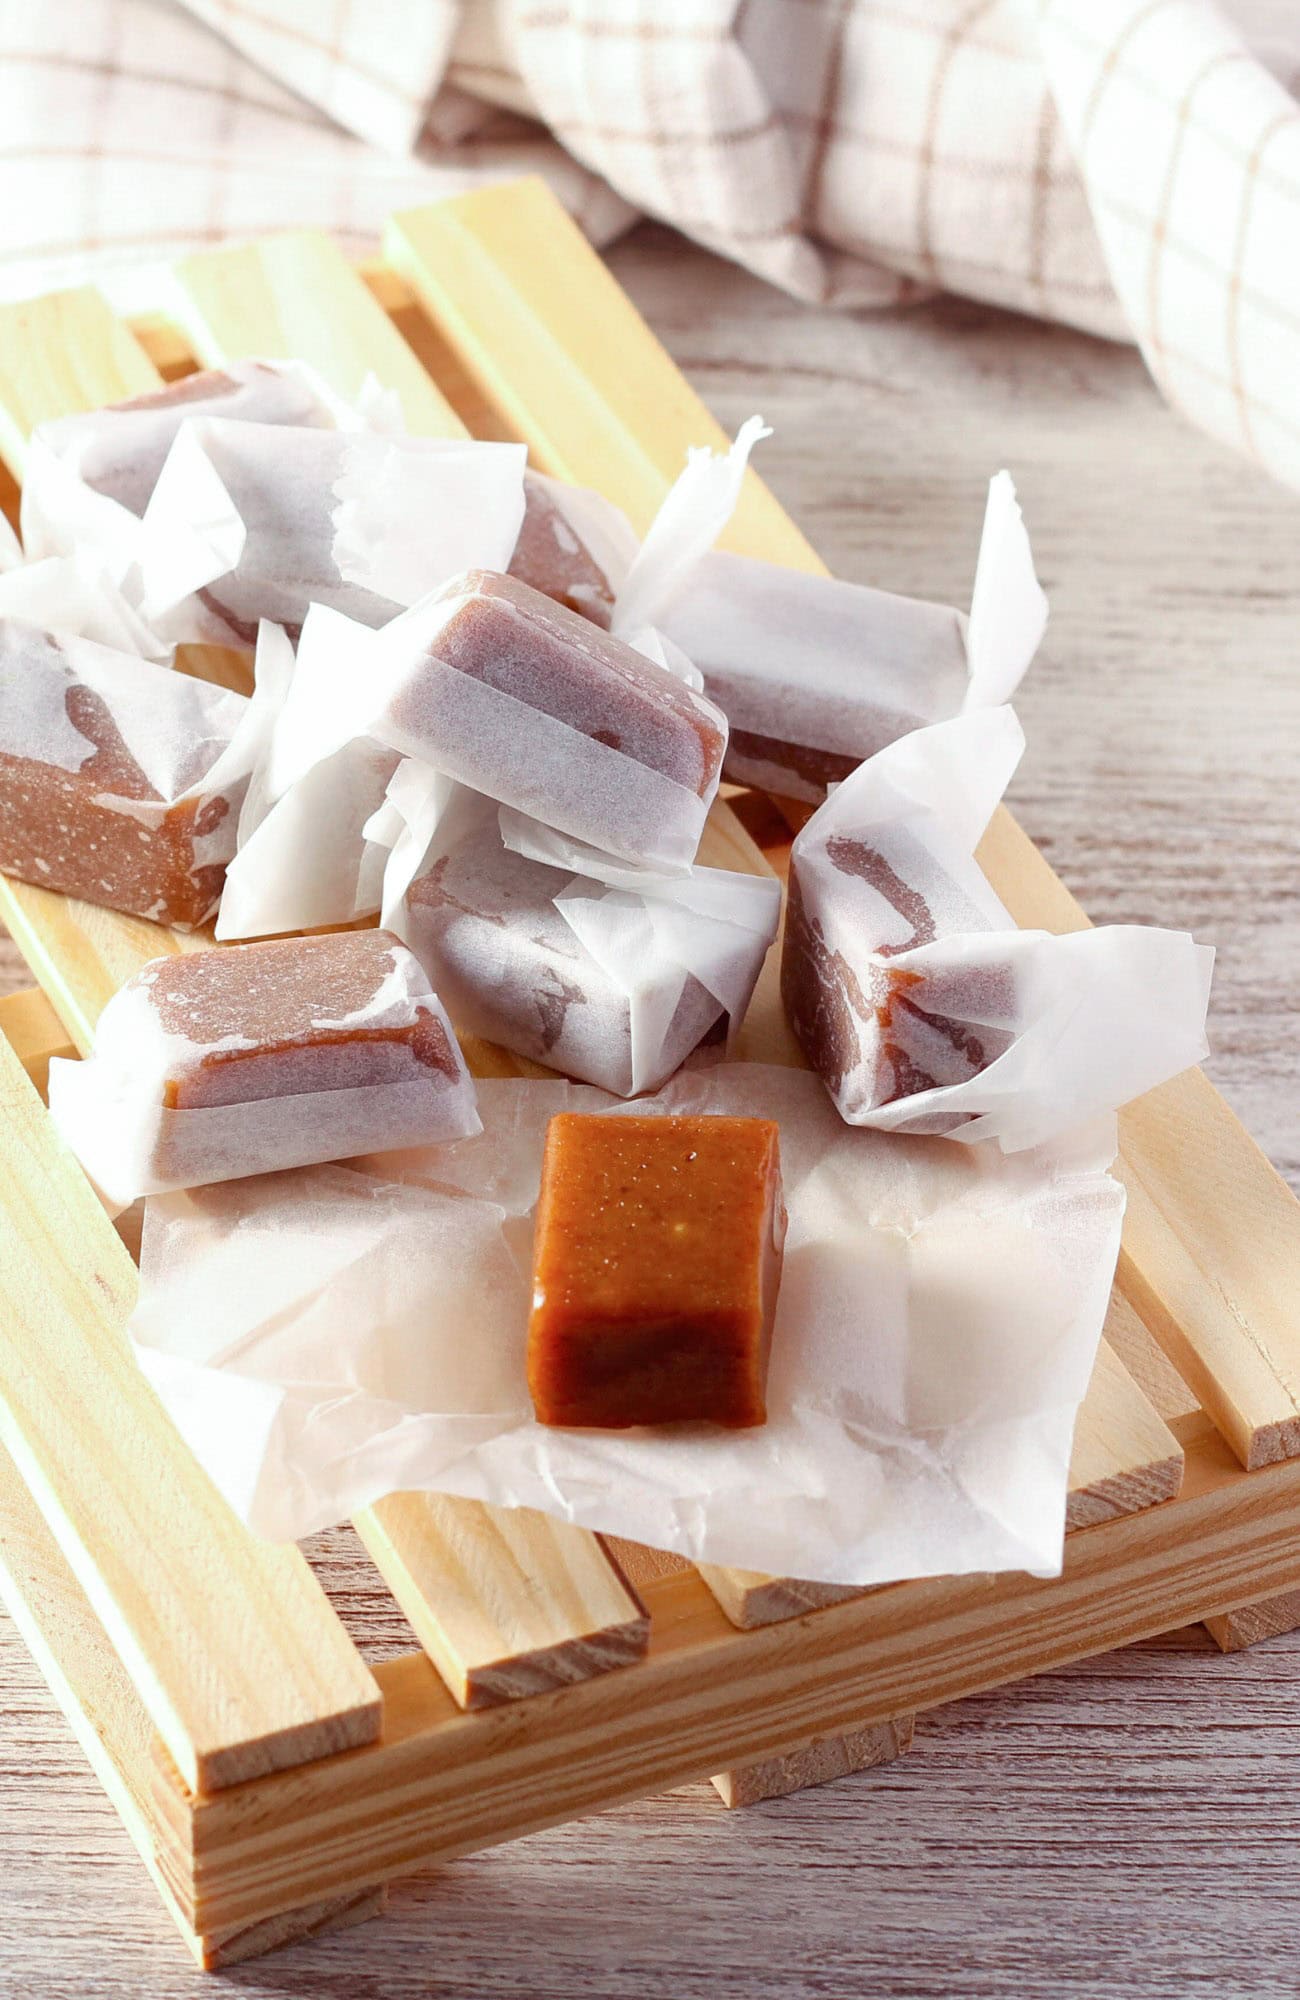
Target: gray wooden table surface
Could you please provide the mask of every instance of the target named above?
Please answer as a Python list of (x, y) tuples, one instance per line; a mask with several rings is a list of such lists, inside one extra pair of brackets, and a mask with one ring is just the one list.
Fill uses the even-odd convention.
[[(613, 253), (613, 266), (696, 386), (726, 423), (759, 409), (777, 427), (760, 467), (833, 568), (851, 577), (960, 603), (968, 596), (985, 478), (1002, 463), (1015, 473), (1053, 609), (1048, 641), (1019, 702), (1031, 745), (1010, 800), (1093, 917), (1186, 926), (1219, 946), (1210, 1071), (1278, 1165), (1300, 1186), (1297, 1043), (1300, 924), (1296, 793), (1300, 783), (1300, 502), (1190, 430), (1162, 406), (1134, 352), (950, 300), (878, 320), (814, 314), (647, 227)], [(1294, 1997), (1300, 1988), (1300, 1637), (1222, 1660), (1199, 1628), (922, 1717), (913, 1753), (882, 1772), (730, 1816), (701, 1784), (398, 1883), (385, 1920), (227, 1975), (240, 1994), (407, 2000), (430, 1996), (703, 2000), (721, 1987), (741, 1996), (881, 1996), (881, 2000), (1185, 2000), (1191, 1995)], [(0, 1612), (0, 1994), (18, 2000), (175, 2000), (210, 1989), (190, 1968), (136, 1858), (15, 1633)], [(326, 1542), (330, 1574), (352, 1629), (381, 1649), (408, 1644), (357, 1551), (341, 1536)], [(24, 981), (15, 953), (0, 939), (0, 991)]]

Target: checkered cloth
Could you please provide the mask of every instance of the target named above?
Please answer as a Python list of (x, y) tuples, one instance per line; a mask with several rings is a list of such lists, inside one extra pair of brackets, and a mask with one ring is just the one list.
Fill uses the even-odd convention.
[(638, 213), (653, 214), (802, 298), (880, 307), (946, 288), (1139, 344), (1165, 394), (1194, 420), (1300, 486), (1300, 108), (1300, 9), (1295, 0), (1239, 0), (1232, 22), (1208, 0), (182, 0), (79, 0), (72, 10), (41, 0), (0, 0), (0, 294), (14, 296), (94, 275), (128, 306), (125, 273), (195, 246), (287, 226), (325, 227), (363, 256), (389, 210), (523, 172), (542, 171), (595, 242), (606, 243)]

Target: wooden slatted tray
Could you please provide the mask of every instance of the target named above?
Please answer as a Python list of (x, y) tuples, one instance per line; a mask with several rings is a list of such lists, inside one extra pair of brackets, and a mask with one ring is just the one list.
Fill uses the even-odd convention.
[[(146, 957), (210, 944), (0, 879), (0, 910), (42, 989), (0, 1001), (0, 1298), (0, 1589), (192, 1949), (209, 1966), (374, 1914), (393, 1875), (708, 1772), (733, 1802), (884, 1759), (906, 1746), (914, 1711), (1200, 1618), (1229, 1646), (1300, 1619), (1300, 1327), (1300, 1207), (1199, 1072), (1152, 1091), (1123, 1116), (1121, 1169), (1130, 1194), (1119, 1280), (1075, 1439), (1064, 1576), (1048, 1583), (1014, 1575), (910, 1583), (858, 1595), (659, 1557), (530, 1515), (424, 1496), (393, 1496), (355, 1522), (422, 1648), (369, 1670), (301, 1552), (253, 1542), (191, 1459), (130, 1358), (123, 1330), (136, 1283), (133, 1262), (50, 1123), (40, 1097), (49, 1056), (87, 1049), (100, 1007)], [(396, 218), (380, 266), (357, 274), (324, 239), (304, 235), (192, 257), (176, 268), (156, 316), (127, 327), (89, 290), (0, 309), (0, 451), (17, 480), (35, 423), (146, 390), (193, 367), (253, 353), (305, 357), (349, 396), (370, 371), (398, 392), (414, 431), (522, 438), (542, 470), (603, 489), (643, 529), (691, 445), (722, 435), (602, 265), (540, 184), (520, 182)], [(1021, 923), (1065, 931), (1087, 919), (1005, 810), (980, 851), (996, 889)], [(750, 796), (714, 809), (704, 859), (758, 871), (783, 868), (788, 840), (778, 816)], [(752, 474), (726, 544), (775, 561), (816, 569), (817, 556)], [(745, 1029), (745, 1054), (793, 1060), (769, 965)], [(1178, 1392), (1166, 1422), (1142, 1387), (1157, 1342)], [(209, 650), (186, 666), (239, 684), (247, 664)], [(481, 1075), (519, 1067), (484, 1044), (468, 1045)]]

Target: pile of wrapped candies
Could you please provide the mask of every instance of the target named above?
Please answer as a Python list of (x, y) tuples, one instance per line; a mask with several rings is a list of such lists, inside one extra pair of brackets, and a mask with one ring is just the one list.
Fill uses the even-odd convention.
[[(25, 473), (21, 549), (0, 550), (0, 871), (186, 932), (209, 925), (241, 949), (156, 960), (108, 1005), (90, 1064), (62, 1066), (51, 1087), (55, 1113), (112, 1199), (472, 1132), (474, 1091), (450, 1025), (625, 1098), (656, 1089), (684, 1063), (725, 1055), (782, 921), (778, 883), (699, 864), (704, 822), (722, 780), (815, 807), (793, 846), (781, 989), (793, 1032), (846, 1122), (1031, 1145), (1175, 1072), (1201, 1053), (1210, 955), (1184, 934), (1119, 926), (1063, 937), (1018, 930), (979, 868), (974, 851), (1024, 745), (1008, 701), (1040, 643), (1047, 612), (1009, 476), (991, 480), (970, 613), (716, 551), (762, 425), (751, 419), (727, 454), (694, 451), (643, 541), (605, 498), (529, 471), (522, 445), (410, 437), (382, 393), (346, 405), (302, 364), (250, 361), (37, 431)], [(215, 644), (253, 656), (249, 695), (176, 671), (174, 648)]]

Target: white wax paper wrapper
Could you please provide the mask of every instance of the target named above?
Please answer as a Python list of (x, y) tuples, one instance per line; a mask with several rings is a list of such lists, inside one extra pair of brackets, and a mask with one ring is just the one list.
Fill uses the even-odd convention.
[(6, 516), (0, 513), (0, 576), (24, 562), (24, 553), (19, 539)]
[[(197, 494), (181, 485), (179, 497), (193, 513), (200, 496), (207, 505), (209, 540), (186, 532), (186, 519), (171, 520), (166, 509), (156, 509), (148, 537), (141, 524), (172, 446), (185, 422), (214, 415), (269, 426), (389, 432), (401, 424), (394, 398), (367, 381), (355, 408), (344, 401), (305, 363), (249, 360), (195, 375), (125, 403), (42, 424), (34, 433), (25, 469), (22, 502), (24, 544), (29, 562), (70, 555), (89, 560), (140, 609), (145, 589), (140, 566), (146, 560), (165, 600), (182, 596), (179, 569), (189, 568), (196, 591), (237, 558), (243, 530), (229, 515), (227, 498), (209, 483)], [(194, 600), (169, 636), (229, 643), (236, 636), (216, 607)], [(175, 577), (168, 572), (169, 559), (179, 566)]]
[(702, 671), (707, 692), (726, 712), (731, 728), (725, 777), (815, 803), (857, 763), (909, 732), (968, 710), (1006, 702), (1027, 670), (1045, 630), (1047, 610), (1011, 478), (1003, 470), (990, 483), (969, 621), (947, 607), (718, 551), (702, 556), (669, 601), (656, 605), (658, 623)]
[[(416, 951), (459, 1027), (625, 1097), (664, 1082), (719, 1023), (730, 1040), (739, 1027), (780, 918), (777, 882), (705, 868), (662, 880), (596, 855), (608, 880), (575, 873), (565, 853), (573, 844), (408, 760), (389, 784), (387, 805), (366, 830), (393, 845), (384, 881), (383, 923)], [(501, 839), (505, 821), (515, 823), (513, 840)]]
[(404, 606), (468, 566), (505, 567), (523, 519), (524, 446), (269, 426), (206, 417), (185, 422), (178, 433), (141, 521), (136, 558), (144, 617), (159, 630), (179, 640), (220, 637), (249, 644), (261, 618), (298, 630), (311, 603), (328, 605), (372, 627), (384, 623)]
[(728, 523), (734, 511), (753, 447), (773, 432), (757, 415), (743, 423), (727, 453), (716, 453), (704, 446), (688, 450), (687, 464), (665, 497), (617, 594), (612, 628), (622, 634), (662, 623), (660, 615)]
[(1040, 1145), (1085, 1119), (1110, 1111), (1202, 1059), (1213, 952), (1184, 933), (1137, 926), (1107, 926), (1063, 936), (1017, 930), (974, 859), (974, 849), (1023, 751), (1023, 734), (1010, 708), (980, 709), (901, 739), (858, 768), (807, 823), (794, 844), (782, 966), (783, 999), (794, 1031), (846, 1121), (893, 1132), (947, 1133), (969, 1142), (995, 1138), (1006, 1151)]
[(82, 637), (118, 651), (157, 661), (170, 661), (172, 648), (151, 630), (102, 564), (90, 553), (6, 565), (0, 550), (0, 618), (17, 618), (62, 636)]
[(704, 697), (652, 659), (653, 677), (628, 670), (625, 644), (512, 580), (477, 571), (456, 579), (366, 639), (331, 626), (327, 641), (364, 665), (339, 679), (339, 699), (327, 707), (316, 703), (286, 731), (280, 782), (292, 783), (350, 742), (366, 736), (601, 850), (663, 873), (684, 873), (693, 861), (716, 786), (726, 720)]
[(523, 519), (526, 446), (477, 440), (398, 439), (382, 444), (372, 440), (346, 454), (334, 483), (335, 499), (333, 556), (341, 578), (406, 608), (456, 574), (474, 567), (504, 570), (510, 561)]
[[(0, 864), (13, 874), (147, 917), (192, 927), (211, 916), (223, 866), (234, 852), (237, 815), (269, 721), (266, 705), (79, 636), (50, 633), (16, 618), (0, 618), (0, 752), (66, 774), (78, 774), (98, 756), (117, 757), (119, 741), (139, 773), (110, 774), (103, 763), (87, 804), (115, 816), (121, 839), (100, 833), (87, 852), (89, 836), (55, 816), (50, 847), (37, 853), (20, 814), (0, 814), (6, 822)], [(151, 844), (151, 839), (177, 807), (197, 807), (183, 840)], [(156, 796), (140, 798), (140, 777)]]
[(368, 376), (354, 406), (338, 395), (310, 365), (294, 360), (242, 359), (221, 368), (198, 372), (127, 402), (46, 422), (34, 432), (34, 443), (67, 466), (80, 482), (139, 516), (143, 514), (170, 448), (183, 422), (203, 415), (271, 425), (390, 431), (401, 429), (400, 404)]
[(483, 1137), (427, 1156), (422, 1186), (333, 1168), (151, 1200), (145, 1221), (141, 1297), (131, 1328), (138, 1358), (198, 1457), (245, 1521), (274, 1540), (306, 1535), (393, 1491), (424, 1488), (546, 1513), (702, 1560), (851, 1585), (996, 1569), (1059, 1570), (1073, 1420), (1091, 1372), (1117, 1252), (1124, 1195), (1107, 1173), (1113, 1125), (1054, 1153), (1017, 1155), (848, 1130), (807, 1072), (729, 1064), (683, 1075), (634, 1109), (776, 1117), (790, 1219), (763, 1428), (729, 1433), (701, 1427), (619, 1433), (548, 1430), (533, 1422), (524, 1378), (532, 1227), (545, 1125), (558, 1110), (619, 1113), (603, 1093), (558, 1082), (490, 1081), (480, 1085)]
[[(375, 959), (366, 999), (340, 1012), (328, 967), (305, 974), (300, 1000), (321, 1007), (319, 1018), (304, 1019), (299, 1039), (279, 1028), (269, 1051), (250, 1034), (190, 1035), (180, 1023), (203, 1018), (204, 998), (172, 990), (196, 968), (167, 959), (153, 961), (113, 996), (100, 1017), (91, 1059), (50, 1063), (50, 1113), (109, 1205), (122, 1207), (144, 1194), (347, 1157), (361, 1150), (431, 1144), (479, 1130), (474, 1087), (445, 1014), (418, 962), (396, 939), (367, 938), (364, 948)], [(424, 1016), (445, 1044), (442, 1068), (420, 1059), (405, 1040), (383, 1038), (383, 1030), (406, 1030)], [(250, 985), (241, 1018), (246, 1020), (260, 981), (277, 976), (233, 951), (221, 954), (219, 977), (244, 976)], [(165, 1105), (166, 1086), (177, 1078), (209, 1096), (179, 1107)], [(273, 948), (306, 956), (341, 941), (320, 940)], [(220, 1058), (234, 1053), (248, 1060), (220, 1067)]]
[(216, 928), (219, 940), (242, 939), (346, 924), (379, 910), (386, 850), (368, 843), (362, 829), (383, 801), (385, 789), (399, 762), (397, 753), (365, 737), (352, 740), (287, 782), (285, 747), (352, 698), (370, 633), (325, 606), (310, 608), (296, 652), (282, 628), (264, 623), (260, 631), (255, 666), (257, 690), (264, 690), (274, 720), (239, 819), (238, 851), (229, 866)]
[(267, 717), (244, 696), (75, 636), (54, 635), (16, 618), (0, 620), (0, 653), (5, 698), (0, 716), (0, 743), (7, 753), (76, 773), (92, 757), (97, 746), (78, 729), (68, 713), (68, 688), (83, 686), (101, 701), (126, 750), (160, 801), (123, 801), (122, 811), (142, 824), (185, 798), (208, 796), (248, 777)]

